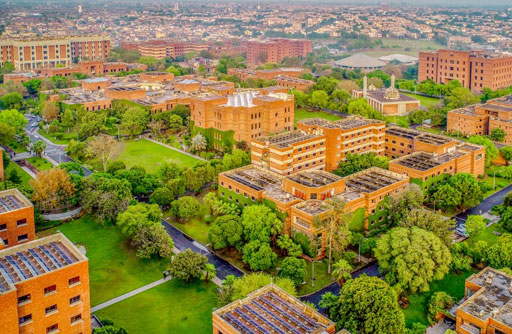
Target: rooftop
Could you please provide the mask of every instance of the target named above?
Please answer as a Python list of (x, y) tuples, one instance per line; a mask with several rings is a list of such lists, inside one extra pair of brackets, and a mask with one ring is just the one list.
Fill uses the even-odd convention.
[[(460, 157), (466, 154), (464, 149), (460, 150), (456, 150), (438, 155), (438, 154), (420, 151), (392, 160), (392, 162), (396, 163), (405, 167), (421, 171), (425, 171)], [(474, 147), (472, 148), (467, 148), (470, 150), (475, 150), (479, 147)]]
[(63, 234), (58, 233), (53, 235), (9, 248), (0, 251), (0, 293), (12, 290), (14, 285), (33, 278), (59, 269), (67, 266), (87, 259)]
[(345, 184), (347, 191), (352, 191), (364, 193), (371, 193), (378, 190), (399, 182), (408, 178), (407, 176), (377, 167), (372, 167), (349, 176), (345, 177)]
[(401, 137), (409, 139), (413, 139), (420, 135), (421, 133), (419, 131), (396, 126), (386, 127), (386, 135), (391, 135), (399, 137)]
[(271, 284), (249, 294), (246, 298), (234, 302), (225, 306), (214, 312), (218, 316), (229, 326), (238, 333), (243, 334), (261, 334), (265, 333), (274, 334), (281, 334), (290, 333), (299, 334), (314, 333), (316, 334), (325, 333), (327, 329), (334, 329), (334, 323), (319, 313), (292, 296), (283, 290)]
[(103, 77), (96, 77), (92, 78), (84, 79), (83, 81), (87, 83), (91, 83), (104, 82), (111, 80), (110, 79)]
[(386, 89), (382, 88), (384, 89), (371, 90), (367, 90), (367, 95), (372, 98), (381, 102), (419, 102), (419, 100), (404, 94), (398, 93), (398, 98), (396, 99), (392, 99), (386, 98)]
[(297, 130), (278, 134), (271, 136), (267, 136), (256, 138), (260, 141), (267, 142), (280, 148), (287, 148), (291, 147), (295, 144), (308, 140), (315, 138), (320, 137), (320, 136), (309, 134), (302, 131)]
[(378, 68), (382, 67), (386, 65), (386, 63), (382, 61), (364, 54), (356, 54), (337, 61), (336, 60), (335, 65), (340, 67), (355, 68)]
[(254, 107), (255, 105), (253, 102), (253, 98), (257, 96), (259, 94), (255, 91), (245, 91), (247, 92), (243, 92), (228, 96), (228, 98), (227, 103), (223, 106), (232, 107)]
[[(32, 204), (19, 190), (15, 189), (5, 190), (0, 192), (0, 214), (32, 206)], [(1, 149), (0, 152), (1, 154)]]
[(303, 185), (310, 187), (316, 188), (325, 186), (342, 180), (342, 177), (336, 175), (325, 171), (319, 170), (312, 170), (308, 171), (303, 171), (286, 177), (290, 180)]
[(339, 128), (345, 131), (369, 125), (376, 124), (384, 125), (386, 123), (383, 121), (375, 120), (371, 119), (367, 119), (359, 116), (349, 116), (339, 120), (335, 121), (331, 121), (319, 118), (311, 118), (298, 121), (300, 123), (311, 126), (317, 126), (327, 128)]
[(143, 89), (138, 87), (124, 86), (118, 86), (114, 87), (111, 87), (107, 88), (108, 90), (113, 91), (134, 91)]
[(416, 140), (426, 143), (434, 145), (442, 145), (456, 141), (454, 139), (440, 135), (428, 133), (423, 132), (425, 133), (421, 133), (417, 138), (416, 136)]

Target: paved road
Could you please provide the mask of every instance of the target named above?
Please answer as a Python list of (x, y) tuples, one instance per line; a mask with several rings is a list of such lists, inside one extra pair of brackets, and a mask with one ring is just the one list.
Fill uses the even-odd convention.
[[(333, 283), (318, 291), (308, 296), (300, 297), (301, 300), (310, 302), (316, 305), (320, 302), (322, 295), (328, 292), (338, 295), (340, 291), (340, 287), (337, 282), (333, 282)], [(363, 274), (367, 274), (369, 276), (380, 276), (380, 273), (378, 269), (378, 264), (376, 261), (366, 266), (352, 274), (352, 278), (357, 278)]]
[(200, 243), (189, 237), (179, 230), (164, 220), (162, 220), (162, 224), (165, 228), (167, 232), (173, 240), (175, 246), (178, 250), (183, 251), (187, 249), (191, 249), (193, 251), (207, 256), (209, 263), (213, 263), (216, 269), (216, 274), (219, 279), (224, 280), (226, 276), (230, 275), (234, 275), (238, 277), (243, 275), (243, 272), (215, 254), (210, 252), (207, 248)]

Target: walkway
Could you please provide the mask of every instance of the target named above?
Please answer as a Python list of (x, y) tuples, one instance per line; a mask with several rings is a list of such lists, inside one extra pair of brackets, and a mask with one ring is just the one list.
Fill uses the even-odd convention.
[(160, 142), (152, 139), (148, 137), (143, 138), (154, 143), (165, 147), (178, 152), (184, 154), (202, 161), (207, 161), (207, 160), (198, 156), (182, 150), (176, 148), (166, 144)]
[(159, 280), (129, 292), (118, 297), (112, 299), (101, 304), (91, 307), (91, 313), (93, 313), (97, 311), (112, 305), (126, 299), (141, 293), (159, 285), (160, 285), (172, 279), (172, 277), (168, 276), (167, 278), (163, 279), (163, 278)]

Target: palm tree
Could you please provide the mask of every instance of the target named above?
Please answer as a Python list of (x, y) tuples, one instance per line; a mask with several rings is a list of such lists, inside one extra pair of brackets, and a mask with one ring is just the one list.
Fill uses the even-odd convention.
[(216, 275), (216, 269), (214, 265), (210, 263), (207, 263), (204, 268), (205, 274), (205, 279), (208, 283), (211, 277), (212, 280)]
[(344, 259), (340, 259), (335, 263), (333, 265), (334, 271), (333, 269), (332, 275), (338, 282), (340, 286), (344, 284), (345, 281), (352, 278), (351, 273), (352, 269), (353, 269), (351, 265), (345, 260)]
[(46, 148), (46, 144), (44, 141), (40, 140), (38, 141), (32, 145), (32, 149), (37, 155), (37, 156), (41, 157), (43, 153)]
[(205, 137), (200, 133), (197, 134), (197, 135), (192, 138), (190, 144), (192, 151), (197, 152), (199, 152), (205, 150), (207, 147), (207, 141)]

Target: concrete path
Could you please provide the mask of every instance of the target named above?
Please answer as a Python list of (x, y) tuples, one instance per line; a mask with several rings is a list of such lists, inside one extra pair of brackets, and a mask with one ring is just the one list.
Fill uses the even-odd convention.
[(164, 279), (163, 278), (159, 280), (134, 290), (115, 298), (101, 304), (95, 306), (91, 308), (91, 313), (95, 312), (102, 309), (110, 306), (121, 301), (131, 297), (148, 290), (152, 288), (162, 284), (172, 279), (170, 276)]
[(203, 161), (207, 161), (207, 160), (198, 156), (194, 155), (190, 153), (176, 148), (171, 146), (157, 141), (150, 138), (143, 138), (154, 143), (165, 147), (170, 149), (181, 153), (197, 159)]
[(35, 180), (36, 176), (30, 169), (25, 166), (20, 166), (23, 170), (33, 178), (34, 178)]

